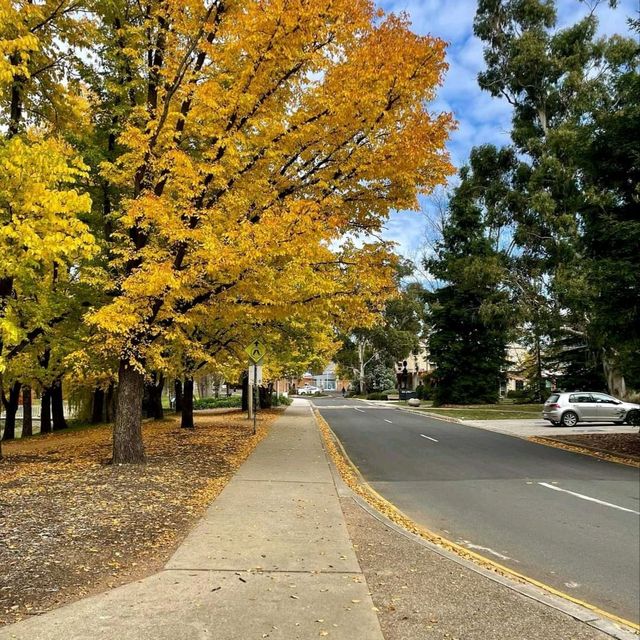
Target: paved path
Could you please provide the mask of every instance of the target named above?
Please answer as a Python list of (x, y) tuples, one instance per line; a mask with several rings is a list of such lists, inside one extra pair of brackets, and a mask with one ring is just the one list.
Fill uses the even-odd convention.
[(295, 401), (237, 473), (168, 563), (165, 570), (151, 577), (0, 630), (0, 639), (43, 640), (191, 640), (211, 638), (217, 640), (288, 640), (327, 637), (333, 640), (383, 640), (369, 592), (351, 543), (321, 440), (307, 401)]
[(363, 403), (342, 407), (341, 400), (313, 399), (341, 441), (350, 457), (373, 487), (415, 521), (498, 562), (632, 621), (639, 621), (640, 586), (639, 551), (640, 474), (636, 469), (532, 443), (525, 440), (388, 408), (382, 409)]

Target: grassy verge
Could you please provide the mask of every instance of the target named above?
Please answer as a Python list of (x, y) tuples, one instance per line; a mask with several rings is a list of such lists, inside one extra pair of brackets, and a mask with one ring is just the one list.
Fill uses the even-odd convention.
[[(430, 402), (423, 402), (417, 410), (422, 410), (439, 415), (452, 417), (457, 419), (476, 420), (502, 420), (525, 419), (541, 419), (542, 405), (504, 405), (500, 404), (490, 405), (476, 405), (462, 406), (432, 407)], [(396, 403), (406, 406), (406, 401)]]

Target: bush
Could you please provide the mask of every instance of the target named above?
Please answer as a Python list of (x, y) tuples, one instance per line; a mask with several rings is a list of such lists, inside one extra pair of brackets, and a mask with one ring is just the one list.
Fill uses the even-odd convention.
[(375, 392), (373, 393), (369, 393), (366, 398), (369, 400), (388, 400), (388, 396), (384, 393), (379, 392)]
[(533, 394), (530, 390), (524, 389), (518, 389), (514, 390), (509, 390), (506, 395), (507, 398), (514, 400), (514, 404), (523, 403), (528, 403), (532, 401)]
[(273, 406), (287, 406), (291, 405), (292, 401), (290, 397), (282, 395), (278, 395), (277, 398), (275, 393), (271, 395), (273, 395), (273, 403), (272, 401)]
[(194, 399), (193, 407), (195, 410), (221, 408), (240, 408), (242, 399), (240, 395), (234, 395), (227, 397), (217, 397), (219, 398), (212, 397), (200, 399)]

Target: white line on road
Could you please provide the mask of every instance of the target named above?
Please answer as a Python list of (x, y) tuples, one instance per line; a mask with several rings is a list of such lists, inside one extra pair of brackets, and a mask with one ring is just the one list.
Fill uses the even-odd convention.
[(566, 493), (582, 499), (606, 506), (617, 509), (623, 511), (632, 513), (640, 516), (640, 512), (634, 510), (610, 503), (578, 493), (567, 490), (547, 483), (539, 482), (539, 485), (553, 490)]
[(500, 553), (488, 547), (474, 544), (469, 541), (465, 540), (460, 540), (466, 547), (470, 549), (475, 550), (485, 551), (497, 557), (502, 560), (512, 560), (515, 562), (519, 562), (516, 560), (514, 560), (510, 557)]
[(436, 439), (423, 434), (420, 434), (421, 437), (428, 439), (434, 442), (439, 442)]
[(384, 421), (390, 424), (393, 424), (392, 421), (388, 420), (389, 419), (384, 419)]
[(365, 412), (364, 410), (357, 408), (353, 408), (356, 410), (354, 411)]

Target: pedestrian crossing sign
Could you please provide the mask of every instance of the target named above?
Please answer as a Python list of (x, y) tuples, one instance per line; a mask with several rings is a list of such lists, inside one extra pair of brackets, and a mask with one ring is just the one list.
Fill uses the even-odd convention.
[(250, 360), (255, 363), (259, 362), (264, 356), (266, 352), (266, 346), (257, 339), (255, 339), (246, 347), (245, 351), (249, 356)]

